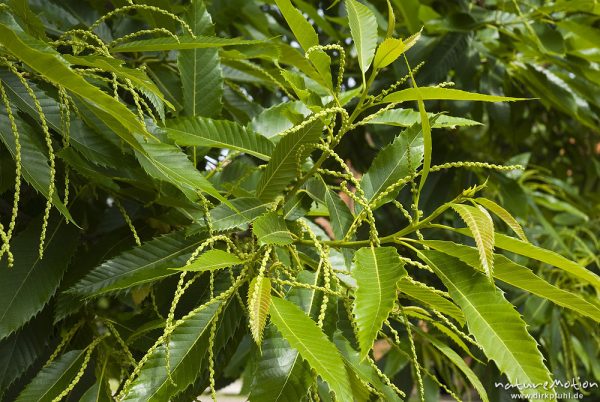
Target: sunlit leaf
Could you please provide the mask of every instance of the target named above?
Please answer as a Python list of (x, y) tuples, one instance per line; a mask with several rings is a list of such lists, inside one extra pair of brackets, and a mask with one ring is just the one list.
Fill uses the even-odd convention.
[(355, 294), (354, 314), (358, 328), (358, 339), (362, 358), (366, 357), (370, 351), (377, 334), (393, 308), (396, 298), (398, 280), (407, 274), (403, 263), (400, 259), (396, 249), (392, 247), (366, 247), (358, 250), (355, 255), (355, 267), (352, 272), (352, 276), (356, 279), (357, 287)]

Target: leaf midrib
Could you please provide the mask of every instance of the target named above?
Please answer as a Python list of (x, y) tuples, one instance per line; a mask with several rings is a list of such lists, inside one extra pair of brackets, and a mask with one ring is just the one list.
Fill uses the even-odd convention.
[(451, 284), (454, 289), (469, 306), (481, 320), (491, 332), (496, 340), (495, 343), (501, 345), (505, 351), (504, 355), (508, 355), (511, 359), (513, 364), (513, 367), (517, 367), (521, 373), (526, 378), (532, 382), (528, 374), (522, 369), (520, 364), (518, 360), (514, 356), (511, 349), (506, 345), (501, 337), (497, 333), (494, 329), (488, 322), (483, 315), (480, 314), (478, 309), (474, 306), (466, 296), (454, 283), (445, 273), (438, 268), (438, 275), (444, 276), (446, 278), (447, 282)]
[(304, 349), (307, 353), (311, 355), (316, 363), (320, 366), (322, 370), (326, 372), (331, 379), (336, 377), (327, 369), (327, 367), (321, 364), (320, 361), (310, 350), (304, 343), (301, 338), (297, 336), (293, 330), (288, 325), (279, 311), (276, 305), (272, 304), (271, 306), (278, 317), (279, 323), (286, 327), (289, 332)]
[[(130, 274), (135, 273), (148, 267), (152, 265), (158, 264), (168, 259), (173, 258), (179, 254), (182, 254), (188, 250), (197, 246), (201, 242), (196, 242), (183, 248), (175, 251), (165, 256), (158, 259), (122, 273), (117, 275), (111, 275), (109, 279), (104, 279), (102, 282), (115, 279), (113, 282), (105, 286), (105, 288), (113, 285), (119, 279), (125, 277)], [(90, 297), (110, 291), (115, 289), (110, 288), (104, 290), (94, 291)], [(86, 288), (94, 287), (94, 284), (87, 284), (80, 287), (76, 288), (76, 290), (80, 290), (80, 288)], [(115, 260), (111, 260), (105, 263), (107, 264)], [(103, 266), (103, 263), (99, 268)]]

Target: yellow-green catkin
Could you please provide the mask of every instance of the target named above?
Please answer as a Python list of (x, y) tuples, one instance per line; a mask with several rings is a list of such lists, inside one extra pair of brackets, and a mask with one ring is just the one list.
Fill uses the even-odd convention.
[(57, 396), (51, 402), (59, 402), (69, 394), (76, 386), (83, 376), (91, 358), (93, 352), (97, 345), (106, 337), (111, 334), (106, 334), (95, 339), (87, 348), (85, 354), (84, 359), (80, 368), (76, 375), (69, 385)]
[(13, 114), (10, 102), (1, 81), (0, 82), (0, 92), (11, 126), (11, 130), (13, 134), (15, 143), (15, 150), (14, 159), (16, 167), (15, 172), (15, 182), (13, 204), (11, 215), (11, 219), (5, 232), (1, 222), (0, 225), (0, 232), (2, 239), (2, 246), (0, 250), (0, 258), (6, 253), (9, 267), (12, 267), (14, 263), (14, 258), (10, 248), (10, 242), (17, 218), (20, 196), (22, 169), (21, 150), (21, 146), (18, 128)]
[[(59, 101), (60, 112), (61, 118), (61, 122), (63, 134), (63, 149), (69, 147), (70, 143), (70, 128), (71, 124), (70, 117), (70, 104), (69, 100), (68, 95), (64, 87), (58, 87)], [(70, 182), (69, 177), (69, 167), (65, 165), (64, 188), (64, 198), (63, 202), (65, 206), (68, 205), (69, 199), (69, 186)]]
[(225, 304), (221, 304), (216, 311), (210, 327), (209, 342), (208, 350), (209, 352), (208, 360), (209, 366), (209, 386), (212, 398), (214, 402), (217, 402), (216, 390), (215, 373), (215, 342), (217, 330), (218, 317), (222, 311)]
[(55, 165), (55, 156), (50, 132), (43, 109), (35, 93), (28, 83), (21, 72), (20, 73), (13, 64), (4, 59), (5, 64), (6, 64), (11, 72), (16, 75), (32, 99), (36, 110), (39, 116), (42, 129), (45, 138), (45, 142), (48, 149), (48, 153), (50, 169), (50, 175), (46, 206), (45, 207), (43, 218), (42, 228), (40, 236), (39, 253), (39, 257), (42, 258), (44, 253), (44, 246), (50, 212), (52, 205), (52, 201), (55, 190), (55, 176), (56, 172)]
[(135, 242), (137, 246), (141, 246), (141, 241), (131, 219), (122, 205), (119, 200), (115, 198), (115, 204), (120, 212), (133, 235)]
[(80, 320), (63, 335), (61, 341), (55, 349), (44, 365), (45, 367), (51, 364), (60, 353), (62, 350), (70, 341), (79, 329), (84, 323), (84, 321)]
[(409, 341), (411, 353), (411, 358), (413, 362), (415, 370), (415, 374), (417, 379), (418, 388), (420, 400), (421, 402), (425, 402), (424, 397), (424, 386), (419, 363), (418, 361), (416, 349), (412, 335), (412, 331), (410, 328), (410, 322), (402, 306), (400, 306), (400, 310), (407, 332), (407, 336)]
[(158, 7), (141, 4), (130, 4), (130, 5), (118, 8), (104, 15), (94, 22), (88, 29), (92, 31), (105, 21), (117, 15), (129, 13), (131, 11), (148, 11), (167, 16), (181, 24), (184, 30), (193, 38), (195, 38), (195, 34), (189, 25), (181, 18), (172, 13), (169, 12)]

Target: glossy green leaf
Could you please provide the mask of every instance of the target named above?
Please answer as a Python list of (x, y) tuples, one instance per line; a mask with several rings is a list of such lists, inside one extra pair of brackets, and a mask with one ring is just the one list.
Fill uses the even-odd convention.
[[(448, 289), (452, 297), (464, 312), (469, 330), (474, 336), (488, 358), (494, 360), (500, 371), (504, 373), (512, 384), (538, 384), (551, 381), (550, 373), (543, 363), (543, 357), (539, 350), (536, 342), (527, 331), (525, 323), (513, 306), (507, 301), (502, 294), (488, 279), (484, 274), (472, 268), (455, 258), (436, 251), (424, 251), (423, 254), (434, 271)], [(551, 392), (541, 388), (520, 390), (525, 395), (530, 395), (536, 393), (546, 394)]]
[[(292, 348), (277, 330), (273, 324), (268, 324), (265, 330), (265, 337), (261, 349), (262, 354), (254, 373), (250, 401), (284, 401), (295, 402), (302, 399), (302, 396), (308, 394), (308, 389), (313, 382), (313, 376), (309, 365), (299, 354), (297, 349)], [(315, 289), (297, 288), (291, 290), (288, 294), (288, 299), (300, 306), (303, 311), (315, 318), (319, 315), (322, 298)], [(303, 270), (298, 276), (298, 280), (315, 286), (319, 286), (319, 279), (316, 275)]]
[(264, 201), (272, 201), (296, 176), (298, 164), (302, 162), (314, 147), (321, 135), (323, 124), (318, 118), (317, 120), (296, 131), (290, 133), (284, 136), (277, 144), (273, 152), (270, 160), (263, 172), (257, 187), (256, 194), (258, 198)]
[(343, 361), (339, 352), (314, 321), (309, 318), (302, 310), (292, 303), (274, 296), (271, 301), (270, 314), (272, 321), (292, 347), (298, 350), (299, 354), (304, 358), (322, 379), (326, 381), (338, 400), (352, 400), (348, 376)]
[(356, 280), (357, 286), (353, 311), (358, 329), (358, 340), (361, 352), (361, 358), (365, 358), (370, 351), (380, 329), (392, 310), (397, 297), (397, 284), (400, 278), (407, 275), (404, 265), (394, 247), (366, 247), (358, 250), (355, 255), (355, 266), (351, 274)]
[[(95, 164), (102, 166), (118, 166), (123, 164), (124, 153), (115, 143), (110, 141), (111, 132), (104, 133), (93, 130), (81, 119), (71, 113), (70, 120), (69, 144), (89, 160)], [(33, 100), (25, 87), (15, 75), (8, 71), (0, 69), (0, 78), (11, 102), (33, 119), (40, 122), (40, 117)], [(42, 108), (46, 122), (51, 129), (65, 136), (64, 127), (61, 121), (60, 105), (57, 100), (53, 98), (32, 81), (28, 81), (28, 85), (35, 95)], [(24, 121), (16, 116), (18, 126)], [(6, 113), (2, 107), (0, 114)], [(9, 120), (0, 120), (1, 124)], [(48, 152), (43, 148), (40, 152)], [(28, 130), (29, 124), (24, 129)]]
[(39, 313), (56, 292), (78, 243), (79, 232), (75, 227), (57, 219), (51, 219), (47, 231), (44, 258), (40, 260), (38, 248), (41, 225), (41, 220), (36, 219), (23, 231), (18, 234), (11, 242), (11, 250), (14, 256), (14, 266), (9, 269), (5, 257), (0, 263), (0, 281), (5, 289), (0, 294), (0, 339), (5, 338), (23, 325), (32, 317)]
[(230, 204), (235, 210), (224, 204), (219, 205), (210, 211), (213, 228), (218, 231), (225, 231), (248, 224), (258, 217), (266, 212), (270, 205), (255, 198), (239, 198), (231, 200)]
[(191, 201), (196, 201), (199, 199), (198, 192), (204, 192), (226, 203), (228, 202), (199, 171), (195, 169), (192, 163), (184, 153), (176, 146), (164, 143), (142, 143), (141, 145), (145, 153), (137, 153), (138, 160), (144, 169), (149, 175), (158, 180), (170, 183), (181, 190)]
[(293, 239), (292, 235), (289, 231), (282, 216), (277, 215), (275, 212), (267, 212), (267, 213), (257, 218), (253, 225), (253, 232), (256, 236), (261, 244), (287, 245), (292, 243)]
[(208, 271), (214, 271), (238, 265), (243, 263), (243, 261), (233, 254), (219, 249), (212, 249), (214, 250), (209, 250), (203, 253), (190, 264), (174, 269), (185, 271), (203, 272)]
[(123, 67), (124, 61), (118, 59), (94, 55), (77, 56), (69, 55), (62, 55), (63, 58), (72, 65), (84, 66), (88, 67), (97, 68), (104, 71), (115, 73), (121, 79), (126, 79), (130, 80), (134, 87), (142, 91), (142, 93), (155, 96), (172, 109), (173, 107), (165, 98), (154, 82), (150, 79), (144, 71), (138, 69), (134, 69)]
[(110, 292), (115, 292), (142, 284), (159, 280), (176, 273), (176, 272), (167, 268), (183, 265), (194, 250), (199, 245), (201, 240), (197, 236), (187, 237), (180, 231), (159, 237), (144, 243), (140, 246), (127, 251), (114, 258), (107, 261), (93, 270), (71, 288), (68, 292), (87, 297), (91, 297)]
[(353, 222), (354, 218), (349, 208), (335, 192), (327, 187), (326, 183), (322, 177), (317, 177), (315, 183), (317, 188), (318, 196), (326, 205), (329, 213), (329, 218), (335, 238), (342, 241)]
[[(497, 233), (495, 235), (495, 246), (501, 249), (552, 265), (569, 273), (581, 279), (595, 287), (596, 289), (600, 289), (600, 279), (597, 274), (551, 250), (547, 250), (524, 241), (508, 236)], [(465, 234), (471, 236), (470, 232), (463, 229), (457, 229), (459, 233)]]
[[(547, 299), (560, 306), (571, 309), (600, 323), (600, 308), (587, 301), (576, 294), (559, 288), (549, 283), (537, 275), (530, 269), (514, 262), (504, 256), (496, 254), (494, 255), (495, 263), (494, 277), (504, 282), (543, 298)], [(458, 258), (471, 266), (479, 269), (478, 256), (477, 251), (470, 247), (456, 243), (444, 241), (429, 240), (422, 243), (425, 245), (449, 255)]]
[(149, 357), (142, 368), (137, 378), (133, 381), (129, 390), (124, 396), (122, 401), (161, 400), (169, 399), (169, 396), (181, 391), (194, 382), (199, 373), (202, 363), (208, 351), (208, 343), (211, 324), (216, 317), (220, 303), (216, 302), (188, 318), (174, 330), (169, 339), (169, 349), (171, 375), (175, 383), (174, 385), (167, 376), (165, 344), (159, 346)]
[(181, 36), (176, 39), (171, 37), (167, 37), (139, 40), (119, 43), (109, 49), (111, 53), (149, 52), (156, 51), (184, 50), (189, 49), (195, 49), (218, 48), (227, 46), (248, 45), (259, 43), (257, 41), (251, 40), (247, 40), (236, 38), (223, 38), (217, 37), (196, 35), (195, 39), (189, 36)]
[(174, 140), (178, 145), (189, 146), (198, 146), (224, 148), (233, 150), (249, 154), (266, 161), (270, 159), (275, 146), (270, 140), (234, 122), (226, 120), (216, 120), (200, 117), (192, 117), (188, 118), (183, 118), (167, 121), (167, 132), (170, 138)]
[(505, 102), (525, 100), (527, 99), (508, 97), (498, 96), (473, 93), (455, 89), (438, 87), (420, 87), (418, 88), (410, 88), (395, 92), (388, 95), (383, 99), (382, 103), (400, 103), (408, 101), (415, 101), (419, 99), (419, 97), (423, 100), (444, 100), (467, 101), (498, 102)]
[(465, 376), (475, 389), (483, 402), (487, 402), (489, 401), (486, 390), (480, 380), (477, 376), (460, 355), (457, 354), (453, 349), (443, 342), (419, 328), (413, 328), (417, 333), (431, 343), (451, 361)]
[[(197, 116), (214, 117), (219, 115), (222, 109), (223, 81), (222, 69), (218, 49), (193, 49), (180, 51), (177, 60), (182, 86), (184, 111), (187, 116)], [(203, 0), (193, 0), (190, 5), (185, 18), (195, 35), (214, 35), (214, 28), (211, 17), (207, 10)]]
[(369, 68), (374, 57), (378, 36), (377, 29), (378, 31), (377, 21), (372, 11), (366, 6), (355, 0), (345, 0), (345, 4), (348, 16), (349, 25), (358, 56), (359, 65), (363, 75), (363, 82), (365, 73)]
[(28, 402), (32, 401), (45, 402), (52, 402), (70, 383), (74, 378), (79, 370), (83, 362), (85, 350), (73, 350), (59, 356), (57, 359), (48, 366), (42, 369), (20, 394), (16, 401), (19, 402)]
[(475, 241), (480, 257), (480, 266), (489, 278), (493, 278), (493, 269), (494, 259), (493, 255), (494, 243), (494, 231), (493, 222), (491, 217), (483, 207), (476, 207), (460, 204), (452, 204), (451, 206), (460, 216), (471, 232)]
[(281, 12), (301, 47), (306, 51), (311, 47), (319, 44), (318, 37), (315, 31), (311, 25), (297, 9), (292, 4), (290, 0), (274, 0), (277, 6)]
[[(16, 115), (16, 110), (13, 111), (20, 137), (22, 171), (23, 179), (33, 187), (37, 191), (47, 198), (49, 194), (50, 174), (50, 168), (47, 153), (47, 149), (44, 149), (42, 139), (37, 136), (33, 128)], [(9, 119), (5, 107), (0, 107), (0, 140), (6, 147), (14, 159), (16, 156), (16, 146)], [(70, 213), (56, 192), (54, 192), (52, 198), (52, 204), (65, 218), (74, 223)]]
[(66, 61), (59, 54), (44, 43), (38, 41), (21, 32), (16, 32), (0, 22), (0, 43), (15, 56), (53, 83), (63, 87), (86, 100), (94, 113), (101, 119), (107, 122), (111, 128), (134, 148), (141, 150), (138, 141), (134, 138), (133, 134), (149, 135), (145, 128), (133, 113), (124, 105), (91, 84), (71, 69)]
[(413, 46), (414, 46), (420, 37), (420, 32), (404, 40), (389, 37), (384, 40), (379, 46), (375, 55), (374, 62), (374, 69), (380, 69), (386, 67), (392, 63)]
[(24, 375), (29, 368), (35, 363), (41, 359), (45, 350), (46, 343), (48, 342), (47, 335), (52, 328), (50, 315), (42, 313), (30, 321), (19, 330), (8, 337), (0, 341), (0, 396), (14, 382)]
[(308, 394), (308, 389), (313, 381), (309, 366), (302, 358), (296, 349), (292, 349), (288, 343), (275, 328), (272, 324), (267, 326), (261, 349), (261, 357), (255, 369), (249, 400), (253, 402), (296, 402), (301, 400)]
[[(396, 182), (413, 174), (422, 163), (424, 149), (422, 132), (420, 123), (416, 123), (398, 135), (392, 143), (381, 150), (377, 155), (369, 168), (361, 180), (361, 187), (365, 193), (366, 199), (370, 202)], [(399, 186), (382, 200), (387, 201), (393, 199), (403, 186)]]
[[(305, 18), (300, 11), (293, 6), (290, 0), (274, 0), (277, 6), (288, 24), (299, 44), (305, 52), (312, 47), (319, 45), (318, 36), (311, 24)], [(315, 50), (310, 53), (308, 58), (313, 64), (319, 73), (317, 77), (312, 77), (329, 88), (331, 88), (331, 82), (330, 59), (328, 55), (321, 50)], [(282, 62), (286, 62), (286, 55), (282, 54)]]
[(271, 296), (271, 280), (267, 277), (256, 277), (250, 282), (248, 293), (248, 300), (249, 322), (252, 337), (256, 343), (260, 346), (263, 338), (263, 334), (267, 320), (270, 306)]
[[(373, 124), (404, 127), (409, 127), (421, 121), (419, 112), (411, 109), (391, 109), (380, 114), (369, 122), (369, 124)], [(439, 115), (428, 113), (431, 123), (431, 128), (444, 128), (467, 127), (481, 125), (479, 122), (465, 118), (449, 116), (443, 114)]]
[(362, 359), (358, 351), (354, 350), (351, 346), (349, 341), (338, 331), (334, 335), (334, 342), (340, 352), (350, 370), (352, 370), (361, 380), (373, 385), (377, 391), (381, 392), (384, 396), (386, 401), (402, 401), (392, 388), (382, 382), (378, 375), (372, 366)]
[(412, 280), (412, 281), (407, 278), (402, 278), (398, 281), (397, 286), (401, 293), (402, 293), (410, 298), (451, 317), (457, 321), (462, 325), (466, 322), (462, 312), (452, 301), (445, 298), (420, 282)]
[(520, 239), (526, 242), (528, 241), (526, 236), (521, 226), (513, 216), (505, 209), (493, 201), (485, 198), (476, 198), (474, 201), (481, 205), (485, 208), (493, 213), (497, 216), (509, 226), (517, 235)]
[(559, 22), (558, 25), (561, 28), (573, 33), (582, 39), (592, 44), (597, 44), (600, 40), (600, 30), (591, 26), (585, 24), (579, 23), (574, 20), (566, 20), (566, 19)]

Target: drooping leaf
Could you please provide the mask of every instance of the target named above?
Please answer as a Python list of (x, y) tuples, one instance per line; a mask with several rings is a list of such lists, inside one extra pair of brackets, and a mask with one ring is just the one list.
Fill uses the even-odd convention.
[[(422, 191), (430, 170), (432, 158), (432, 139), (430, 123), (420, 91), (417, 94), (417, 100), (423, 136), (424, 151), (423, 156), (423, 167), (422, 167), (418, 190), (418, 195)], [(413, 78), (413, 87), (418, 90), (416, 82)], [(415, 205), (418, 207), (418, 197)]]
[[(69, 144), (93, 163), (102, 166), (120, 166), (123, 162), (124, 153), (115, 143), (109, 140), (111, 133), (100, 133), (91, 129), (83, 121), (75, 115), (71, 113), (70, 120)], [(34, 102), (26, 88), (14, 74), (6, 70), (0, 69), (0, 78), (11, 102), (33, 119), (40, 122), (40, 117)], [(28, 80), (28, 85), (35, 95), (42, 108), (46, 122), (49, 128), (65, 136), (65, 127), (62, 123), (59, 102), (48, 94), (34, 82)], [(17, 126), (23, 121), (17, 115)], [(3, 108), (0, 113), (5, 113)]]
[[(537, 275), (530, 269), (514, 262), (502, 255), (494, 254), (495, 264), (494, 277), (506, 283), (551, 301), (558, 305), (571, 309), (600, 323), (600, 309), (574, 293), (556, 287)], [(472, 248), (467, 246), (445, 241), (427, 240), (423, 244), (449, 255), (457, 258), (473, 267), (479, 268), (477, 251)]]
[[(305, 19), (301, 12), (294, 7), (290, 0), (276, 0), (275, 2), (300, 45), (305, 52), (311, 47), (319, 45), (318, 36), (311, 24)], [(315, 77), (317, 81), (325, 85), (326, 88), (331, 88), (331, 82), (330, 59), (328, 55), (321, 50), (315, 50), (308, 56), (313, 63), (319, 73), (319, 77)], [(282, 62), (286, 59), (282, 54)]]
[(419, 96), (423, 100), (444, 100), (467, 101), (498, 102), (505, 102), (525, 100), (521, 98), (506, 97), (474, 93), (464, 91), (450, 88), (430, 87), (421, 87), (417, 88), (410, 88), (388, 94), (382, 101), (382, 103), (400, 103), (408, 101), (414, 101), (419, 100)]
[[(409, 128), (405, 130), (397, 136), (393, 143), (387, 146), (380, 151), (361, 180), (361, 187), (365, 193), (366, 198), (370, 202), (374, 200), (377, 196), (397, 181), (413, 174), (420, 165), (423, 158), (423, 137), (421, 127), (419, 123), (415, 123)], [(397, 195), (401, 188), (401, 186), (383, 198), (382, 202), (392, 199)]]
[(274, 296), (271, 300), (270, 315), (272, 321), (292, 347), (298, 350), (299, 354), (305, 359), (316, 372), (327, 384), (338, 400), (352, 400), (347, 372), (339, 352), (314, 321), (309, 318), (300, 308), (288, 301)]
[[(50, 168), (47, 155), (47, 149), (43, 149), (42, 140), (36, 134), (32, 127), (16, 115), (16, 108), (13, 112), (20, 136), (22, 173), (24, 180), (32, 186), (37, 191), (48, 198), (49, 194), (50, 174)], [(5, 107), (0, 107), (0, 140), (6, 147), (14, 160), (16, 157), (16, 148), (15, 139), (11, 129), (10, 122)], [(57, 192), (53, 192), (52, 203), (70, 222), (74, 222), (69, 211), (61, 200)]]
[(141, 90), (143, 94), (153, 95), (173, 110), (173, 107), (165, 98), (154, 82), (142, 70), (123, 67), (123, 61), (118, 59), (102, 56), (95, 55), (75, 56), (69, 54), (61, 56), (72, 65), (86, 66), (99, 69), (105, 71), (115, 73), (121, 79), (129, 79), (135, 88)]
[(275, 212), (267, 212), (267, 213), (257, 218), (253, 225), (253, 231), (261, 244), (287, 245), (292, 243), (293, 239), (292, 235), (289, 231), (282, 216), (277, 215)]
[(218, 231), (225, 231), (248, 224), (261, 215), (265, 213), (270, 205), (255, 198), (248, 197), (234, 199), (229, 203), (237, 210), (235, 210), (224, 204), (219, 205), (210, 211), (213, 228)]
[(246, 153), (257, 157), (263, 160), (268, 161), (271, 157), (274, 147), (273, 143), (268, 139), (261, 135), (255, 133), (234, 122), (226, 120), (216, 120), (200, 117), (193, 118), (183, 118), (167, 121), (167, 132), (170, 138), (174, 140), (177, 144), (185, 146), (199, 146), (224, 148)]
[(358, 352), (352, 348), (349, 341), (338, 331), (334, 335), (334, 342), (348, 366), (361, 380), (374, 386), (377, 391), (381, 392), (384, 396), (386, 401), (401, 401), (400, 397), (396, 394), (392, 388), (382, 382), (373, 367), (363, 360)]
[(137, 153), (138, 160), (146, 172), (151, 176), (161, 181), (164, 181), (172, 184), (178, 188), (192, 201), (196, 201), (199, 199), (198, 192), (204, 192), (226, 203), (228, 202), (213, 186), (193, 165), (186, 155), (176, 146), (164, 143), (142, 143), (141, 145), (145, 153)]
[(82, 77), (71, 69), (65, 59), (46, 44), (35, 39), (22, 32), (16, 32), (0, 22), (0, 43), (10, 52), (55, 85), (61, 86), (86, 100), (91, 109), (99, 118), (107, 123), (119, 135), (134, 148), (141, 150), (138, 142), (132, 134), (150, 135), (134, 114), (124, 105), (88, 82)]
[(236, 38), (226, 38), (206, 36), (196, 35), (195, 39), (190, 36), (181, 36), (176, 39), (171, 37), (165, 37), (132, 41), (126, 42), (122, 42), (114, 46), (109, 49), (111, 53), (147, 52), (194, 49), (218, 48), (227, 46), (250, 45), (259, 43), (259, 41), (251, 40), (247, 40)]
[(108, 372), (107, 368), (109, 361), (109, 356), (101, 358), (101, 362), (98, 362), (95, 372), (96, 381), (82, 396), (78, 402), (110, 402), (112, 399), (112, 392), (111, 392), (108, 380)]
[(358, 250), (355, 255), (355, 267), (352, 272), (352, 276), (356, 279), (357, 286), (353, 311), (358, 329), (358, 340), (361, 352), (361, 358), (365, 358), (370, 351), (380, 329), (392, 310), (397, 297), (397, 282), (403, 276), (407, 275), (404, 264), (400, 259), (396, 249), (392, 247), (366, 247)]
[[(419, 112), (409, 109), (391, 109), (380, 114), (369, 122), (369, 124), (374, 124), (404, 127), (409, 127), (420, 121), (420, 116)], [(465, 127), (481, 125), (479, 122), (465, 118), (449, 116), (443, 114), (439, 115), (428, 113), (431, 123), (431, 128), (444, 128)]]
[(526, 242), (528, 241), (526, 236), (521, 226), (513, 216), (505, 209), (493, 201), (485, 198), (476, 198), (474, 201), (476, 202), (499, 217), (503, 221), (515, 232), (520, 239)]
[(424, 331), (416, 327), (413, 330), (432, 344), (450, 360), (465, 376), (473, 386), (483, 402), (487, 402), (489, 401), (486, 390), (480, 380), (470, 367), (467, 364), (461, 356), (445, 343)]
[(45, 402), (52, 402), (70, 383), (76, 375), (79, 370), (84, 358), (85, 350), (72, 350), (57, 357), (55, 361), (48, 366), (42, 369), (30, 383), (26, 386), (17, 399), (18, 402), (28, 402), (32, 401)]
[(273, 152), (270, 160), (263, 172), (259, 181), (256, 194), (258, 198), (264, 201), (272, 201), (293, 179), (296, 175), (298, 162), (302, 162), (314, 147), (321, 135), (323, 124), (319, 119), (307, 125), (301, 129), (288, 134), (278, 142)]
[(262, 342), (263, 334), (267, 320), (270, 306), (271, 296), (271, 280), (267, 277), (255, 277), (251, 282), (249, 286), (248, 295), (249, 324), (251, 330), (251, 334), (255, 342), (260, 346)]
[[(274, 324), (268, 324), (265, 333), (265, 338), (261, 348), (262, 354), (254, 373), (252, 389), (250, 396), (250, 401), (287, 401), (294, 402), (302, 399), (302, 395), (307, 395), (308, 389), (313, 382), (313, 377), (309, 365), (299, 354), (297, 349), (292, 348), (289, 344), (275, 328)], [(310, 315), (315, 319), (319, 313), (322, 299), (315, 289), (297, 288), (292, 290), (287, 294), (288, 299), (300, 306), (303, 311)], [(303, 270), (298, 276), (299, 281), (316, 286), (320, 284), (318, 276)], [(282, 364), (278, 366), (273, 363), (278, 362)]]
[[(472, 268), (455, 258), (436, 251), (424, 251), (423, 253), (428, 263), (447, 288), (453, 298), (463, 311), (467, 321), (468, 328), (482, 348), (487, 357), (494, 361), (501, 372), (505, 373), (512, 384), (541, 384), (552, 381), (550, 374), (543, 362), (543, 357), (537, 347), (537, 343), (527, 331), (525, 323), (513, 306), (507, 301), (499, 290), (488, 280), (484, 274)], [(546, 394), (552, 392), (539, 387), (520, 390), (525, 395), (531, 395), (535, 393)], [(556, 400), (549, 395), (550, 400)]]
[(169, 351), (171, 374), (175, 384), (169, 380), (167, 373), (165, 344), (159, 346), (150, 356), (142, 368), (138, 377), (133, 381), (129, 390), (124, 396), (123, 401), (160, 400), (168, 400), (170, 396), (185, 389), (189, 385), (193, 383), (198, 375), (207, 351), (211, 323), (216, 317), (220, 302), (214, 302), (199, 312), (186, 319), (184, 323), (177, 327), (169, 337)]
[(366, 72), (370, 66), (374, 56), (378, 36), (377, 32), (378, 28), (375, 16), (369, 8), (355, 0), (346, 0), (345, 3), (348, 16), (349, 24), (352, 36), (358, 55), (358, 62), (363, 75), (363, 81)]
[(579, 23), (572, 19), (562, 19), (558, 24), (559, 27), (573, 33), (582, 39), (589, 42), (591, 44), (596, 44), (600, 39), (600, 30), (586, 24)]
[(425, 310), (415, 309), (411, 307), (405, 307), (404, 310), (406, 314), (409, 318), (412, 317), (422, 320), (431, 324), (436, 329), (451, 340), (467, 354), (476, 361), (482, 363), (482, 361), (475, 356), (467, 345), (463, 340), (463, 338), (456, 333), (455, 330), (446, 325), (437, 317), (431, 315)]
[[(144, 379), (140, 381), (137, 395), (127, 395), (127, 401), (142, 400), (155, 400), (151, 397), (156, 396), (158, 401), (169, 400), (187, 402), (198, 398), (209, 385), (208, 338), (211, 329), (202, 329), (199, 335), (191, 325), (198, 325), (191, 322), (189, 327), (182, 329), (177, 338), (179, 350), (175, 351), (178, 355), (179, 364), (172, 371), (175, 387), (166, 376), (164, 363), (165, 359), (164, 348), (160, 348), (153, 364), (147, 367), (148, 371)], [(247, 331), (243, 324), (244, 313), (237, 298), (233, 297), (228, 299), (225, 306), (219, 316), (212, 318), (212, 324), (215, 325), (214, 362), (215, 378), (226, 378), (225, 374), (227, 366)], [(230, 275), (223, 275), (215, 280), (215, 290), (224, 290), (232, 284), (225, 279)], [(155, 379), (157, 380), (149, 390), (144, 384)], [(186, 388), (190, 380), (194, 382)], [(197, 335), (202, 336), (198, 340)]]
[[(177, 59), (182, 85), (184, 111), (187, 116), (197, 116), (214, 117), (219, 115), (222, 109), (223, 81), (222, 71), (218, 49), (193, 49), (180, 51)], [(185, 18), (195, 35), (214, 35), (214, 28), (211, 17), (207, 11), (203, 0), (193, 0), (190, 5)]]
[(480, 262), (482, 269), (489, 278), (493, 278), (493, 266), (494, 260), (493, 256), (494, 240), (494, 231), (493, 222), (490, 216), (485, 209), (461, 204), (452, 204), (451, 206), (460, 216), (471, 232), (475, 241), (480, 257)]
[(101, 378), (88, 389), (82, 396), (79, 402), (111, 402), (110, 391), (107, 384), (104, 378)]
[(51, 219), (48, 226), (44, 256), (40, 259), (37, 245), (39, 243), (41, 220), (34, 220), (27, 229), (17, 235), (11, 243), (11, 250), (14, 256), (14, 266), (9, 269), (5, 258), (0, 263), (0, 281), (4, 289), (0, 294), (0, 339), (4, 338), (22, 326), (32, 317), (41, 311), (45, 304), (51, 299), (59, 285), (77, 246), (77, 241), (79, 234), (77, 228), (58, 219)]
[(267, 326), (261, 349), (261, 357), (256, 367), (249, 397), (250, 402), (296, 402), (301, 400), (308, 392), (312, 379), (309, 366), (302, 358), (296, 349), (292, 349), (288, 343), (275, 328), (272, 324)]
[[(518, 239), (498, 233), (495, 233), (495, 246), (501, 249), (552, 265), (569, 273), (581, 279), (595, 287), (596, 289), (600, 289), (600, 277), (596, 274), (575, 262), (568, 259), (553, 251), (544, 249), (527, 242), (522, 241)], [(462, 229), (456, 229), (457, 232), (467, 235), (472, 236), (469, 231)]]
[(451, 317), (457, 321), (463, 326), (465, 322), (465, 318), (461, 310), (451, 301), (443, 297), (420, 282), (416, 281), (412, 281), (406, 278), (401, 278), (397, 284), (398, 289), (408, 297)]
[(48, 341), (47, 335), (52, 329), (50, 315), (42, 313), (30, 321), (18, 331), (12, 334), (8, 337), (0, 341), (0, 398), (3, 393), (13, 382), (19, 378), (39, 359), (43, 356), (44, 349)]
[(188, 257), (201, 242), (198, 236), (186, 238), (182, 230), (163, 236), (159, 237), (144, 243), (140, 246), (127, 251), (112, 259), (105, 262), (93, 270), (71, 288), (68, 292), (87, 297), (91, 297), (110, 292), (115, 292), (142, 284), (162, 279), (177, 272), (167, 268), (183, 265)]
[(296, 8), (292, 4), (290, 0), (274, 0), (277, 6), (281, 12), (293, 33), (301, 47), (306, 51), (311, 47), (319, 44), (318, 37), (312, 26)]
[(342, 240), (351, 226), (354, 219), (348, 207), (335, 192), (328, 188), (322, 177), (317, 177), (317, 185), (320, 185), (320, 192), (319, 190), (320, 197), (325, 203), (329, 212), (329, 217), (336, 240)]
[(176, 270), (200, 272), (210, 271), (214, 271), (238, 265), (243, 263), (243, 261), (233, 254), (219, 249), (213, 249), (205, 252), (195, 259), (191, 264), (183, 266), (179, 268), (175, 268)]

